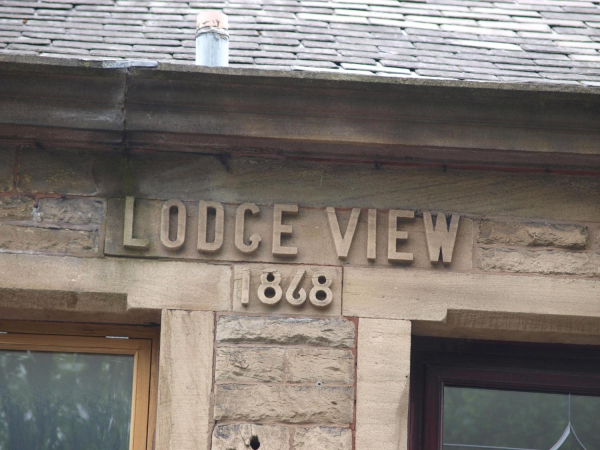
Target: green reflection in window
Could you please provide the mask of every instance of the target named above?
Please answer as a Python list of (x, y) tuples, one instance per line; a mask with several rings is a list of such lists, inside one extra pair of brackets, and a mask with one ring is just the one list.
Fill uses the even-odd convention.
[(585, 450), (600, 449), (600, 397), (471, 388), (444, 387), (443, 436), (444, 450), (469, 450), (491, 448), (504, 449), (559, 450)]
[(128, 450), (131, 417), (134, 357), (130, 355), (111, 355), (25, 351), (0, 351), (0, 450)]

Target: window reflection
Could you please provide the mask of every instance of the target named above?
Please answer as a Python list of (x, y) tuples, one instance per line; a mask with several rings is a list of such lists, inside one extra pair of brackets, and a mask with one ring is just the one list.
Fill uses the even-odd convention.
[(128, 450), (132, 400), (134, 355), (112, 355), (2, 350), (0, 354), (0, 450)]
[(591, 450), (600, 448), (600, 397), (587, 396), (456, 387), (444, 387), (443, 434), (444, 450), (504, 449), (551, 450)]

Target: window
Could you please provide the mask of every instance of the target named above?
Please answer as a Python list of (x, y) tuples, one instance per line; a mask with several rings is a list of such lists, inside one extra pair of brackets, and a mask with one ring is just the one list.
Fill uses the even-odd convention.
[(0, 393), (0, 450), (61, 450), (66, 449), (107, 450), (145, 450), (150, 448), (153, 431), (149, 419), (154, 415), (151, 406), (155, 400), (155, 376), (157, 344), (157, 330), (132, 327), (118, 328), (55, 326), (0, 322)]
[(411, 368), (410, 450), (591, 450), (600, 448), (600, 352), (596, 347), (541, 344), (507, 343), (429, 338), (414, 338)]

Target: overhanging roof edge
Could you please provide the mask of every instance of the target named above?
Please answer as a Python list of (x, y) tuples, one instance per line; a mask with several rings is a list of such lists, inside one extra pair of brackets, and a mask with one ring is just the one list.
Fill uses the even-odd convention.
[(359, 75), (203, 67), (161, 64), (157, 67), (104, 68), (102, 62), (16, 56), (0, 56), (1, 98), (0, 140), (66, 141), (81, 145), (209, 152), (233, 152), (237, 151), (367, 159), (394, 159), (445, 163), (458, 162), (483, 164), (600, 166), (600, 89), (566, 85), (508, 84), (378, 77)]

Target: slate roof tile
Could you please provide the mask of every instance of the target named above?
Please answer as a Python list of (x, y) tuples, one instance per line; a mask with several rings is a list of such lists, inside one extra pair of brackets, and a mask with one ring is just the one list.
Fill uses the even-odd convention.
[(600, 1), (549, 0), (192, 0), (143, 1), (139, 0), (0, 0), (0, 53), (38, 54), (50, 57), (78, 57), (84, 59), (109, 59), (132, 58), (193, 64), (195, 16), (201, 9), (224, 9), (230, 20), (230, 66), (292, 70), (322, 71), (387, 76), (486, 81), (578, 84), (586, 86), (600, 86)]

